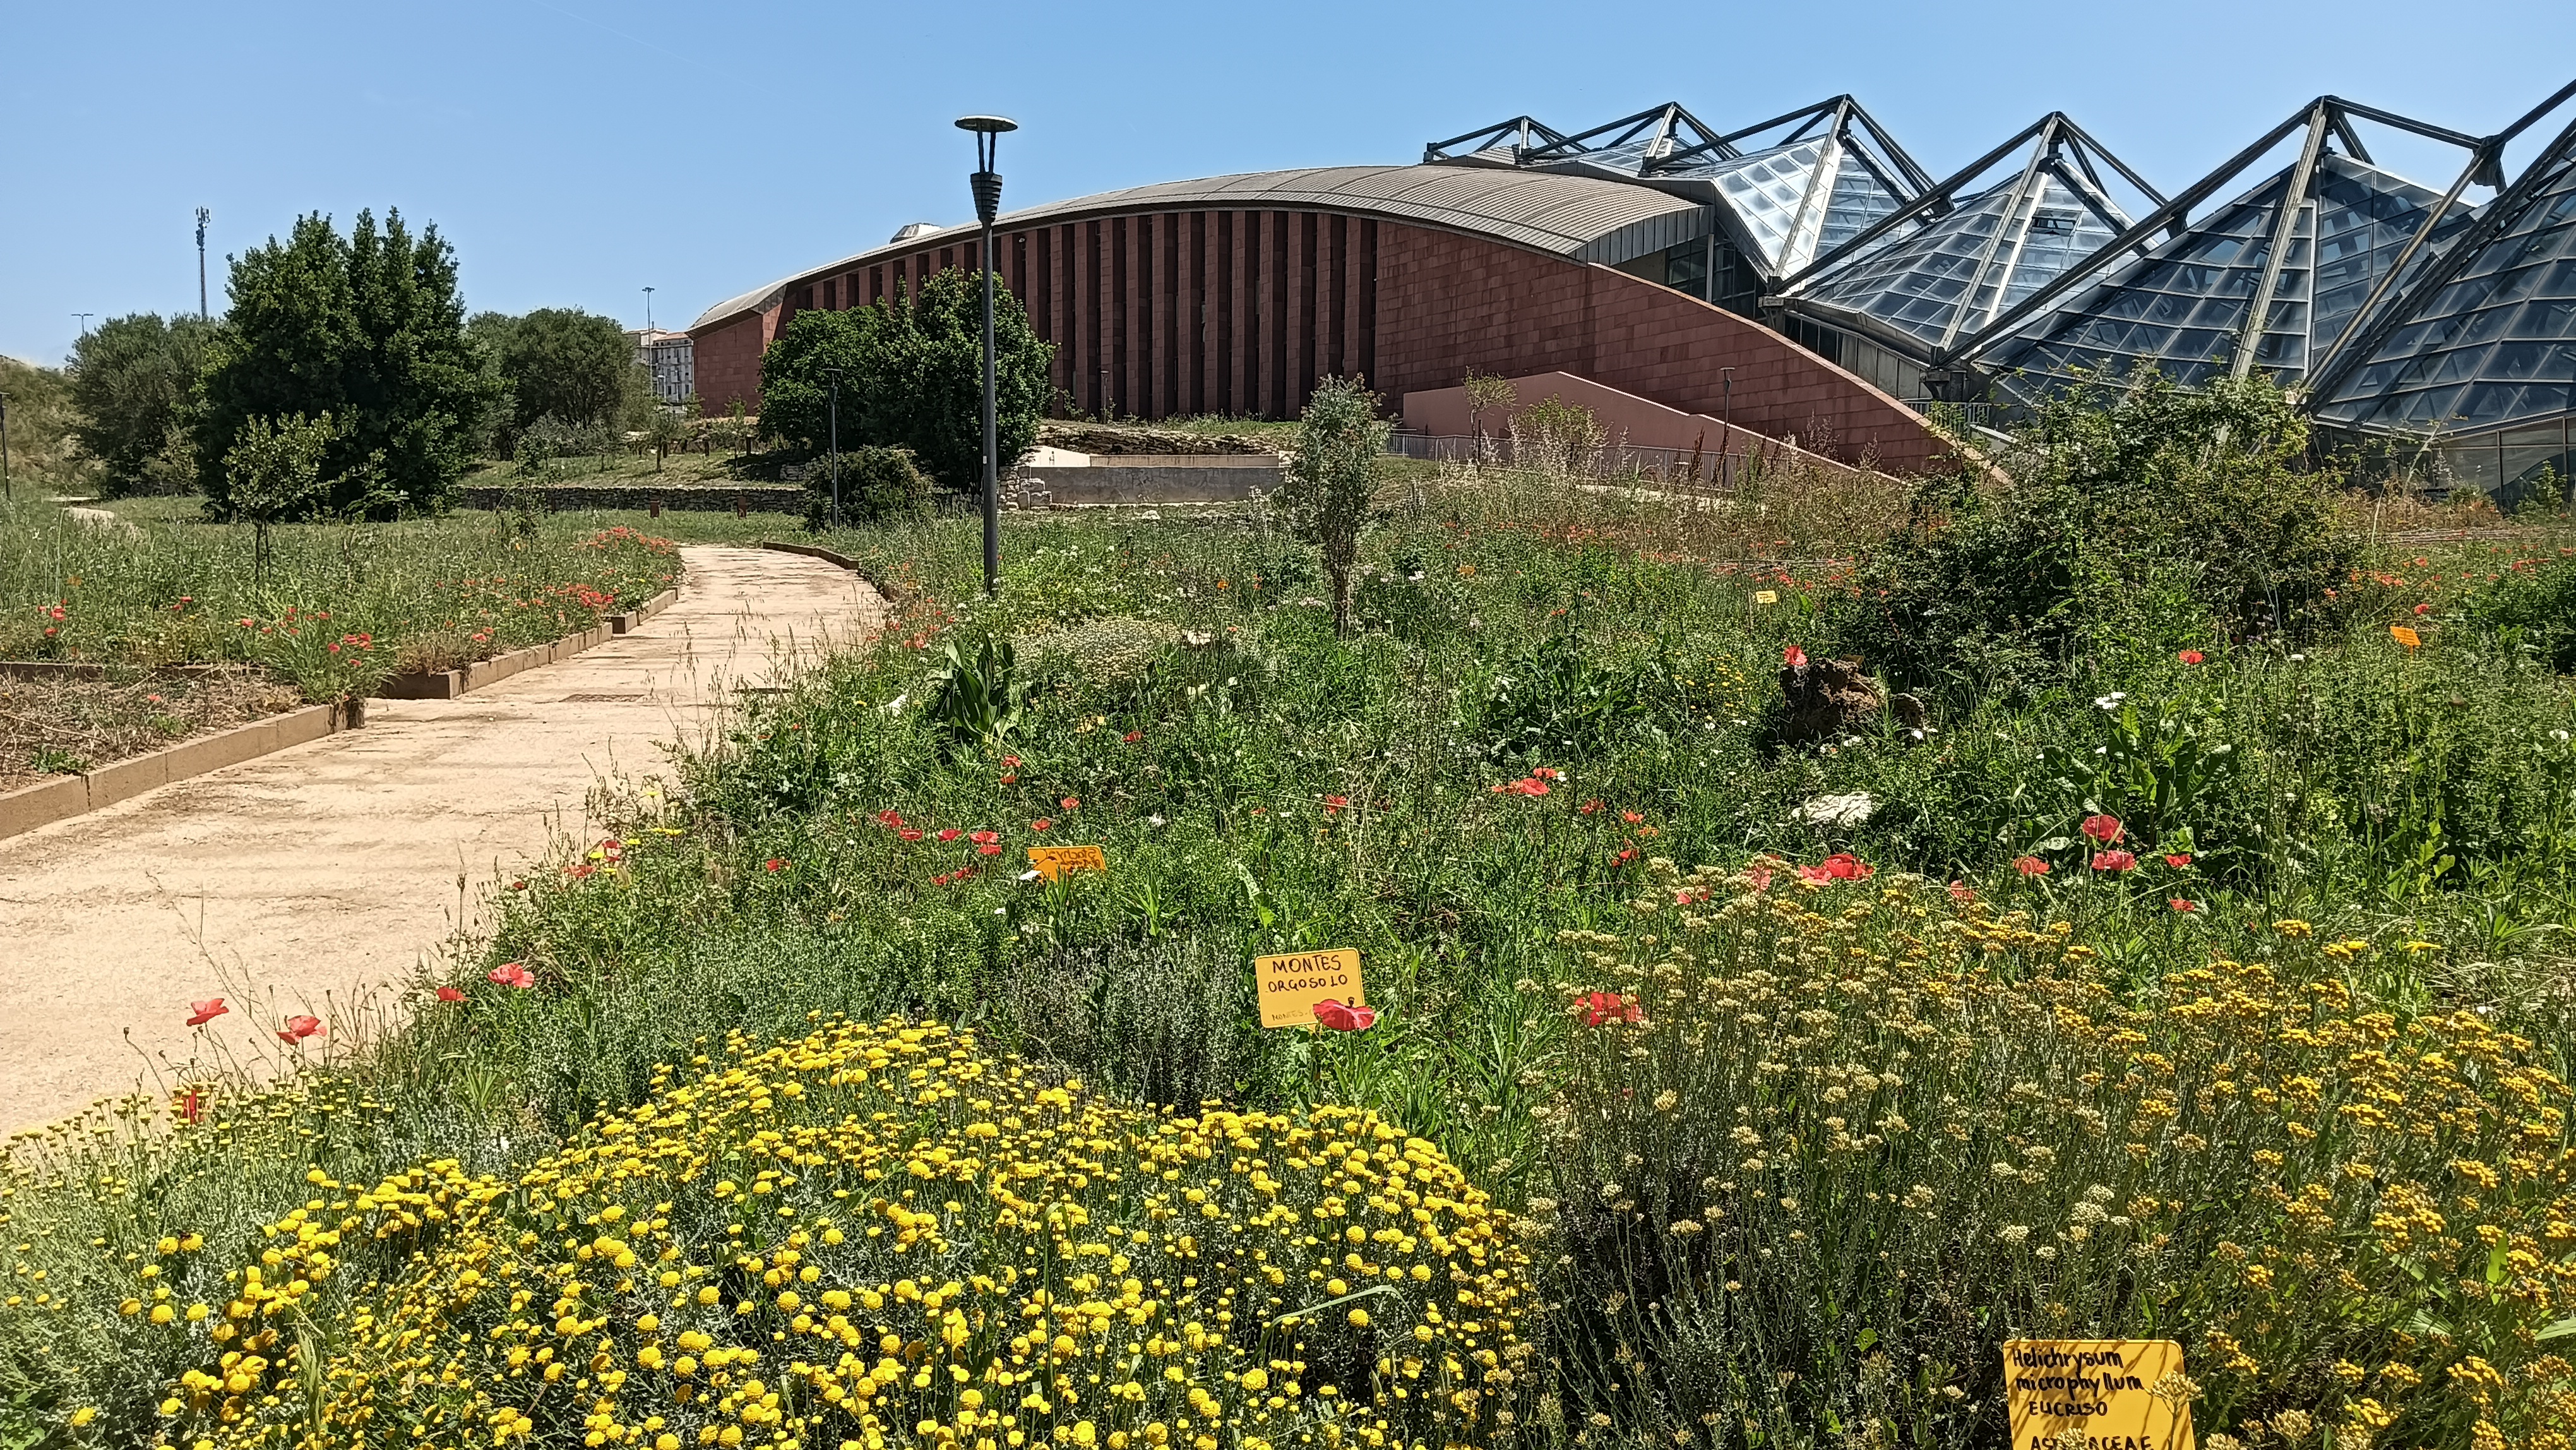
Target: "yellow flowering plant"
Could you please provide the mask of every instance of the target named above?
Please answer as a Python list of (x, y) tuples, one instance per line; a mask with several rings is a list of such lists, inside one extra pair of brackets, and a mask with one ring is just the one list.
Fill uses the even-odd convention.
[(1563, 1087), (1544, 1113), (1554, 1194), (1532, 1201), (1533, 1227), (1553, 1236), (1567, 1304), (1558, 1332), (1616, 1350), (1566, 1356), (1604, 1368), (1563, 1391), (1644, 1421), (1718, 1427), (1720, 1443), (1776, 1443), (1864, 1425), (1903, 1443), (1967, 1443), (2004, 1435), (1999, 1344), (2007, 1338), (2174, 1337), (2186, 1345), (2202, 1431), (2237, 1431), (2288, 1410), (2335, 1429), (2338, 1444), (2568, 1446), (2576, 1383), (2554, 1347), (2576, 1312), (2576, 1210), (2566, 1084), (2536, 1063), (2533, 1045), (2468, 1012), (2399, 1013), (2359, 999), (2345, 979), (2367, 942), (2313, 942), (2303, 923), (2283, 924), (2275, 965), (2214, 961), (2143, 984), (2117, 982), (2063, 924), (2043, 928), (1916, 879), (1787, 882), (1654, 861), (1629, 933), (1569, 932), (1576, 1020)]
[[(1156, 1112), (1123, 1104), (940, 1025), (823, 1023), (809, 1037), (769, 1044), (738, 1040), (690, 1082), (661, 1081), (652, 1099), (506, 1181), (433, 1160), (372, 1185), (317, 1182), (322, 1197), (271, 1226), (270, 1248), (236, 1271), (212, 1329), (171, 1324), (201, 1349), (162, 1407), (172, 1441), (213, 1446), (469, 1445), (969, 1447), (1447, 1446), (1506, 1438), (1531, 1292), (1507, 1223), (1434, 1147), (1361, 1110)], [(386, 1279), (341, 1297), (329, 1287), (347, 1245), (387, 1243), (404, 1249)]]

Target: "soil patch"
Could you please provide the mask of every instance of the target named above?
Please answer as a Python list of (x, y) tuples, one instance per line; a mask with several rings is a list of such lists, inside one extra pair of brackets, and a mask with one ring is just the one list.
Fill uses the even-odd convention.
[(248, 723), (268, 715), (301, 707), (305, 702), (296, 688), (248, 665), (175, 673), (140, 673), (128, 677), (31, 679), (0, 677), (0, 792), (32, 784), (49, 775), (80, 772), (178, 744), (195, 736)]

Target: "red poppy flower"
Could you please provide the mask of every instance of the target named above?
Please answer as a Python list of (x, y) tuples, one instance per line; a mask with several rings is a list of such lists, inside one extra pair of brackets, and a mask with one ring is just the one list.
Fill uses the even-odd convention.
[(495, 984), (507, 986), (522, 990), (530, 989), (536, 984), (533, 975), (521, 962), (510, 962), (494, 969), (487, 974), (487, 979)]
[(310, 1015), (295, 1015), (285, 1019), (284, 1027), (276, 1033), (281, 1041), (293, 1044), (324, 1033), (324, 1026), (318, 1018)]
[(1000, 782), (1005, 784), (1016, 783), (1018, 779), (1017, 773), (1006, 773), (999, 777)]
[(1560, 782), (1564, 780), (1564, 774), (1560, 769), (1545, 767), (1536, 767), (1531, 773), (1532, 778)]
[(463, 1003), (466, 999), (466, 993), (453, 986), (441, 986), (435, 990), (436, 999), (445, 1003)]
[(2137, 863), (2133, 853), (2117, 849), (2098, 852), (2091, 859), (2091, 868), (2098, 872), (2124, 872), (2134, 868)]
[(937, 839), (943, 843), (952, 842), (958, 839), (963, 833), (961, 828), (944, 828), (937, 833)]
[(1947, 890), (1953, 900), (1963, 904), (1972, 903), (1977, 900), (1977, 892), (1963, 882), (1954, 880), (1948, 883)]
[(212, 1093), (206, 1089), (194, 1085), (183, 1089), (173, 1097), (173, 1113), (181, 1122), (193, 1124), (200, 1122), (211, 1105)]
[(1631, 847), (1618, 852), (1613, 859), (1613, 865), (1625, 865), (1635, 860), (1639, 854), (1636, 848)]
[(2023, 855), (2015, 860), (2013, 864), (2016, 870), (2025, 877), (2034, 877), (2047, 874), (2050, 868), (2047, 862), (2035, 856)]
[(1347, 807), (1349, 803), (1346, 797), (1338, 795), (1331, 795), (1324, 798), (1324, 805), (1329, 815), (1334, 814)]
[(1874, 868), (1860, 861), (1849, 853), (1834, 853), (1817, 866), (1798, 868), (1800, 878), (1811, 881), (1826, 882), (1865, 879), (1874, 874)]
[(2202, 652), (2195, 650), (2184, 650), (2179, 652), (2177, 658), (2181, 663), (2192, 665), (2202, 663), (2205, 657)]
[(1641, 813), (1631, 810), (1622, 810), (1622, 820), (1629, 824), (1637, 824), (1643, 821), (1644, 817)]
[(772, 874), (785, 869), (788, 864), (783, 858), (768, 858), (764, 863), (764, 869)]
[(1773, 872), (1766, 867), (1754, 866), (1747, 868), (1748, 883), (1755, 892), (1766, 891), (1773, 878)]
[(2429, 603), (2419, 603), (2413, 607), (2413, 613), (2420, 616), (2428, 613), (2430, 608)]
[(1130, 731), (1123, 738), (1123, 743), (1131, 744), (1140, 743), (1143, 738), (1142, 731)]
[(1069, 812), (1079, 809), (1080, 803), (1078, 798), (1068, 796), (1060, 799), (1060, 807)]
[(2097, 814), (2086, 818), (2081, 824), (2080, 831), (2085, 835), (2106, 846), (2114, 844), (2122, 838), (2123, 826), (2119, 820), (2106, 814)]
[(2181, 898), (2169, 898), (2169, 905), (2173, 911), (2184, 913), (2192, 913), (2200, 910), (2200, 904), (2190, 900)]
[(1807, 656), (1800, 646), (1793, 644), (1786, 647), (1783, 654), (1784, 664), (1792, 669), (1804, 667), (1808, 662)]
[(998, 832), (990, 830), (979, 830), (971, 834), (970, 839), (977, 844), (993, 844), (999, 840)]
[(221, 996), (191, 1003), (191, 1014), (186, 1020), (186, 1025), (193, 1028), (202, 1025), (216, 1017), (226, 1014), (230, 1010)]
[(924, 832), (918, 829), (907, 827), (899, 832), (899, 839), (907, 843), (920, 842), (924, 837)]
[(2164, 854), (2163, 860), (2167, 866), (2178, 869), (2189, 867), (2193, 858), (2189, 853)]
[(1588, 815), (1598, 813), (1605, 808), (1604, 803), (1597, 799), (1590, 799), (1577, 808), (1580, 813)]
[(576, 864), (567, 868), (565, 874), (574, 878), (583, 878), (596, 874), (597, 869), (595, 865), (586, 862)]
[(1360, 1004), (1345, 1004), (1335, 999), (1326, 999), (1315, 1004), (1313, 1013), (1318, 1022), (1327, 1029), (1338, 1031), (1356, 1031), (1365, 1030), (1374, 1024), (1377, 1015), (1375, 1009)]
[(987, 856), (997, 855), (1001, 853), (1002, 847), (997, 844), (988, 842), (980, 844), (976, 848), (979, 854)]
[(1015, 769), (1022, 764), (1020, 757), (1013, 755), (1005, 755), (1002, 759), (1002, 763), (1005, 767)]
[(895, 810), (890, 807), (879, 812), (877, 819), (880, 824), (889, 829), (900, 829), (905, 825), (904, 818)]
[(1053, 821), (1048, 818), (1038, 818), (1031, 823), (1031, 829), (1035, 831), (1044, 831), (1051, 828)]
[(1585, 1009), (1586, 1026), (1598, 1027), (1612, 1021), (1635, 1023), (1642, 1020), (1642, 1007), (1634, 1001), (1615, 993), (1595, 991), (1588, 994), (1578, 1004)]

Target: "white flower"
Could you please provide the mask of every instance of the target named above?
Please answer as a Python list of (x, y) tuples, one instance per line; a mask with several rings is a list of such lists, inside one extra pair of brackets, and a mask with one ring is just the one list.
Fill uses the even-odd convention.
[(1999, 1230), (1998, 1237), (2008, 1244), (2019, 1244), (2026, 1240), (2030, 1232), (2028, 1226), (2012, 1225)]
[(2114, 691), (2104, 696), (2096, 697), (2093, 703), (2097, 708), (2107, 711), (2115, 710), (2126, 697), (2126, 693), (2122, 691)]
[(1866, 823), (1875, 811), (1875, 801), (1867, 790), (1842, 794), (1826, 794), (1809, 800), (1795, 808), (1791, 814), (1793, 820), (1817, 826), (1853, 827)]

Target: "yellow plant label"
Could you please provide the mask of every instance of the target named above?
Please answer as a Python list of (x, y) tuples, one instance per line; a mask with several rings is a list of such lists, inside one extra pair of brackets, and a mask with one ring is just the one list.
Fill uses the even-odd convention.
[(1254, 963), (1262, 1023), (1265, 1028), (1313, 1026), (1315, 1005), (1326, 1000), (1337, 1000), (1347, 1005), (1364, 1005), (1360, 953), (1355, 949), (1335, 949), (1258, 957)]
[(2002, 1346), (2012, 1450), (2055, 1450), (2069, 1430), (2090, 1450), (2196, 1450), (2189, 1405), (2196, 1388), (2183, 1376), (2183, 1347), (2170, 1340), (2014, 1340)]
[(1066, 873), (1076, 871), (1106, 872), (1106, 861), (1103, 849), (1096, 845), (1057, 847), (1030, 847), (1027, 854), (1031, 865), (1048, 881), (1058, 880)]
[(1764, 605), (1775, 605), (1778, 601), (1778, 595), (1775, 590), (1766, 589), (1755, 591), (1752, 597), (1756, 603)]

